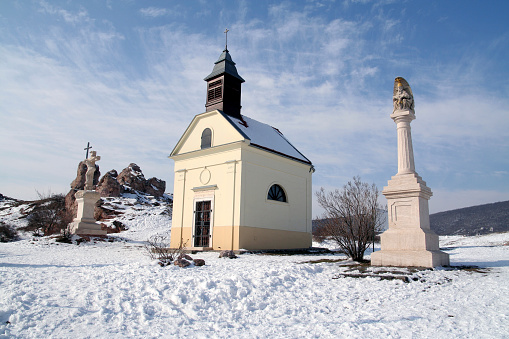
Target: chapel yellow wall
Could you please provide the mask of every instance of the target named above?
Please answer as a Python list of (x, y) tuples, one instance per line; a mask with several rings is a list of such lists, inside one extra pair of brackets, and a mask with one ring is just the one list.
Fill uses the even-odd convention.
[[(213, 250), (228, 250), (232, 249), (236, 251), (240, 249), (254, 250), (273, 249), (278, 249), (307, 248), (311, 246), (312, 240), (312, 235), (307, 232), (286, 231), (252, 227), (242, 226), (237, 226), (233, 227), (229, 226), (215, 226), (213, 231), (214, 233), (212, 246)], [(190, 241), (192, 238), (192, 231), (191, 227), (184, 227), (182, 230), (182, 245), (188, 248), (192, 248)], [(178, 248), (180, 245), (180, 228), (172, 228), (171, 248)], [(232, 238), (232, 228), (234, 236)]]
[[(311, 180), (310, 165), (304, 164), (255, 148), (243, 145), (242, 161), (243, 167), (242, 179), (243, 191), (249, 193), (242, 195), (241, 208), (241, 225), (252, 227), (303, 232), (311, 232)], [(287, 203), (267, 199), (268, 190), (273, 184), (277, 184), (284, 188), (287, 198)]]
[(312, 243), (312, 233), (283, 230), (277, 230), (264, 228), (250, 227), (239, 227), (240, 238), (239, 243), (240, 249), (256, 250), (267, 249), (294, 249), (309, 248)]
[[(180, 242), (180, 226), (183, 227), (184, 241), (188, 240), (188, 246), (193, 246), (192, 239), (192, 229), (194, 221), (194, 201), (203, 197), (212, 197), (213, 202), (212, 225), (212, 244), (214, 248), (231, 249), (231, 231), (222, 231), (222, 229), (231, 229), (231, 225), (239, 225), (240, 217), (241, 164), (240, 160), (240, 147), (228, 146), (226, 150), (215, 152), (208, 152), (212, 149), (207, 150), (207, 154), (182, 160), (175, 160), (175, 170), (174, 195), (171, 240), (171, 247)], [(210, 171), (210, 182), (204, 183), (200, 180), (200, 176), (203, 171)], [(212, 189), (198, 190), (192, 190), (196, 188), (215, 185)], [(220, 234), (229, 232), (229, 238)], [(173, 240), (175, 236), (178, 240)]]
[[(214, 201), (212, 221), (212, 246), (214, 250), (231, 249), (260, 249), (303, 248), (311, 246), (311, 180), (310, 165), (298, 162), (249, 146), (249, 140), (244, 141), (240, 133), (216, 111), (198, 116), (181, 141), (172, 157), (175, 162), (174, 195), (171, 237), (171, 248), (178, 247), (181, 240), (191, 248), (194, 216), (194, 202), (197, 197), (205, 195), (212, 196)], [(284, 203), (266, 200), (268, 190), (273, 183), (281, 185), (287, 193), (288, 203)], [(208, 127), (213, 130), (212, 148), (200, 150), (201, 136), (203, 129)], [(210, 181), (205, 183), (199, 178), (204, 170), (210, 171)], [(215, 185), (217, 186), (204, 191), (192, 188)]]

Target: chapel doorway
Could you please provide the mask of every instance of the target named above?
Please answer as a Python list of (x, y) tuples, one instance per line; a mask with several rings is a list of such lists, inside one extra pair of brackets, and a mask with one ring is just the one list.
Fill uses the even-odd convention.
[(195, 201), (195, 213), (194, 236), (194, 247), (209, 247), (210, 245), (211, 231), (210, 233), (211, 221), (211, 211), (212, 213), (211, 204), (211, 200), (206, 200), (202, 201)]

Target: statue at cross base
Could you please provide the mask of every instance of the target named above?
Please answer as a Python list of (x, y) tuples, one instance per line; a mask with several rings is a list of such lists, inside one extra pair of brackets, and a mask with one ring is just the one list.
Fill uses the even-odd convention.
[(94, 176), (94, 174), (96, 170), (95, 162), (100, 160), (101, 158), (102, 157), (95, 155), (98, 153), (95, 151), (91, 151), (91, 154), (89, 158), (85, 159), (85, 163), (87, 166), (86, 178), (85, 185), (85, 190), (93, 190), (94, 188), (93, 182)]
[(108, 233), (101, 229), (100, 225), (96, 223), (94, 216), (95, 204), (100, 198), (100, 193), (94, 191), (93, 179), (96, 168), (95, 162), (100, 160), (101, 158), (96, 151), (91, 151), (90, 157), (85, 160), (87, 167), (85, 186), (84, 190), (77, 191), (75, 195), (78, 206), (76, 218), (68, 225), (69, 229), (72, 234), (94, 236), (104, 236)]

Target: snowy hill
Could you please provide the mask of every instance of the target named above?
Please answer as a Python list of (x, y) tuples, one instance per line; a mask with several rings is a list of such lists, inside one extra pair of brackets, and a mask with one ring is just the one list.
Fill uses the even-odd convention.
[[(338, 254), (306, 255), (274, 255), (244, 254), (235, 259), (218, 258), (218, 253), (198, 253), (206, 262), (206, 266), (182, 268), (173, 266), (160, 267), (145, 254), (144, 241), (154, 234), (169, 234), (171, 222), (164, 206), (141, 197), (125, 197), (103, 200), (104, 207), (120, 212), (115, 218), (127, 226), (128, 230), (107, 236), (114, 242), (91, 242), (78, 245), (57, 243), (53, 237), (35, 237), (25, 234), (20, 241), (0, 244), (0, 338), (164, 338), (177, 337), (200, 338), (341, 338), (382, 337), (449, 338), (507, 338), (509, 334), (509, 284), (509, 232), (472, 237), (451, 236), (441, 237), (441, 246), (451, 257), (451, 264), (464, 268), (427, 270), (388, 268), (373, 268), (355, 263)], [(2, 201), (0, 218), (23, 221), (14, 214), (22, 214), (23, 206), (4, 208), (12, 202)], [(346, 277), (352, 272), (375, 275), (367, 278)], [(393, 275), (405, 275), (408, 282), (398, 279), (380, 280)]]
[[(169, 232), (171, 226), (172, 202), (172, 196), (167, 194), (157, 197), (133, 190), (133, 193), (121, 193), (119, 197), (103, 197), (99, 203), (99, 207), (95, 209), (98, 221), (102, 226), (107, 228), (109, 232), (117, 232), (121, 230), (125, 233), (131, 234), (131, 237), (136, 237), (132, 234), (143, 232), (141, 237), (147, 237), (154, 233), (160, 233), (164, 228)], [(35, 207), (41, 203), (41, 201), (24, 201), (2, 196), (0, 199), (0, 221), (12, 226), (16, 229), (21, 230), (28, 225), (28, 217)], [(21, 238), (30, 238), (32, 233), (25, 233), (21, 232)], [(137, 240), (147, 240), (147, 238), (141, 238)]]
[(439, 213), (431, 214), (430, 219), (431, 228), (439, 235), (475, 235), (486, 234), (496, 232), (509, 232), (509, 201), (500, 202), (469, 207)]
[(111, 229), (117, 223), (122, 224), (122, 236), (127, 233), (130, 238), (143, 241), (147, 240), (152, 234), (156, 234), (165, 231), (170, 232), (171, 226), (172, 204), (172, 197), (166, 194), (159, 198), (137, 193), (124, 193), (119, 197), (111, 197), (101, 198), (101, 202), (100, 207), (108, 218), (100, 223)]

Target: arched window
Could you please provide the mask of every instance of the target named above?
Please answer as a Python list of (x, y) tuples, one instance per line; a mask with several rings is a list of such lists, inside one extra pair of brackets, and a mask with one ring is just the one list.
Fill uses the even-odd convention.
[(269, 188), (267, 199), (269, 200), (273, 200), (283, 202), (287, 202), (286, 195), (282, 187), (276, 184), (274, 184)]
[(212, 134), (211, 129), (207, 128), (202, 132), (201, 141), (201, 149), (210, 148), (211, 146), (211, 140)]

